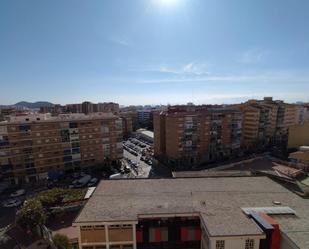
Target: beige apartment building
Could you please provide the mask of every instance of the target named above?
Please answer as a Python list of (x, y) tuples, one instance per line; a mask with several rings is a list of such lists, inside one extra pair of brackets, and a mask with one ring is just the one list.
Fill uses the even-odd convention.
[(96, 113), (91, 115), (79, 114), (64, 114), (54, 117), (47, 114), (35, 114), (24, 116), (13, 117), (8, 121), (0, 123), (0, 162), (1, 172), (3, 176), (11, 179), (12, 183), (34, 182), (40, 179), (45, 178), (50, 174), (61, 171), (65, 172), (86, 167), (90, 167), (108, 162), (116, 161), (122, 157), (122, 120), (110, 113)]
[(81, 211), (73, 224), (78, 229), (79, 249), (222, 249), (269, 249), (273, 248), (296, 249), (309, 249), (309, 217), (308, 200), (303, 199), (266, 177), (207, 177), (205, 178), (146, 179), (126, 179), (101, 181), (93, 195), (88, 201)]
[(288, 138), (288, 148), (291, 149), (297, 149), (301, 146), (309, 146), (309, 121), (308, 121), (303, 124), (297, 125), (296, 125), (289, 127)]
[(243, 120), (243, 145), (246, 147), (250, 147), (258, 145), (265, 145), (269, 144), (280, 143), (287, 140), (288, 128), (293, 125), (298, 124), (300, 121), (298, 107), (297, 105), (289, 104), (285, 103), (282, 101), (273, 101), (272, 98), (264, 98), (264, 100), (250, 100), (242, 104), (234, 106), (238, 108), (242, 111), (244, 115)]
[(170, 108), (166, 111), (154, 114), (154, 150), (156, 158), (167, 163), (172, 167), (177, 168), (190, 168), (198, 166), (202, 163), (222, 159), (238, 152), (241, 144), (242, 119), (242, 115), (240, 111), (231, 110), (220, 108), (212, 108), (205, 106), (176, 106)]

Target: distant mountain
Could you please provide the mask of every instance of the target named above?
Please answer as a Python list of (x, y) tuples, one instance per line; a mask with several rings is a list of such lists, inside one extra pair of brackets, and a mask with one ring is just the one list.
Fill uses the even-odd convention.
[(51, 107), (55, 104), (48, 102), (44, 101), (40, 101), (32, 103), (30, 102), (22, 101), (17, 103), (13, 106), (19, 107), (23, 107), (31, 109), (37, 109), (41, 107)]

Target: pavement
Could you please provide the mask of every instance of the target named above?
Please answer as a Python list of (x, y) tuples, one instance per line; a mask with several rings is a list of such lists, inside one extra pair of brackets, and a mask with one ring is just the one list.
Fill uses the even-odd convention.
[(149, 174), (149, 173), (151, 170), (151, 166), (140, 160), (141, 158), (141, 154), (138, 154), (138, 156), (136, 156), (132, 154), (125, 150), (124, 150), (123, 154), (125, 159), (126, 157), (132, 161), (138, 162), (137, 163), (137, 168), (135, 169), (130, 166), (124, 159), (125, 164), (130, 168), (131, 168), (131, 174), (128, 175), (132, 177), (133, 178), (148, 178)]

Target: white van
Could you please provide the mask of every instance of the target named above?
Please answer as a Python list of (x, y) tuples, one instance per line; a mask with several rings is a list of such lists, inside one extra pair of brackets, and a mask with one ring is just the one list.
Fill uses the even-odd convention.
[(119, 173), (115, 174), (114, 174), (109, 177), (109, 179), (120, 179), (127, 178), (127, 176), (123, 174)]

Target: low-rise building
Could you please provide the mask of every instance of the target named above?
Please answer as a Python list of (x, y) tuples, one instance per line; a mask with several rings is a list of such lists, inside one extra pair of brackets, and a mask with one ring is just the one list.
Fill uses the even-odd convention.
[(289, 154), (289, 159), (293, 162), (303, 164), (309, 167), (309, 146), (301, 146), (299, 150), (295, 152)]
[(46, 177), (54, 172), (66, 171), (70, 171), (87, 167), (102, 165), (106, 162), (116, 161), (122, 157), (122, 120), (111, 113), (96, 113), (91, 115), (79, 114), (64, 114), (54, 117), (49, 114), (36, 114), (24, 116), (11, 116), (9, 122), (0, 122), (0, 169), (2, 174), (6, 177), (11, 179), (13, 183), (33, 182)]
[(155, 132), (144, 129), (138, 129), (135, 133), (136, 137), (139, 138), (140, 138), (152, 144), (153, 144), (154, 140), (154, 133)]
[(309, 248), (309, 215), (308, 200), (298, 196), (266, 177), (214, 177), (209, 178), (142, 179), (130, 180), (118, 180), (102, 181), (98, 186), (95, 192), (84, 207), (73, 224), (78, 229), (80, 249), (130, 249), (158, 248), (175, 249), (181, 248), (192, 249), (245, 249), (272, 248), (270, 242), (274, 237), (279, 248), (298, 248), (305, 249)]

